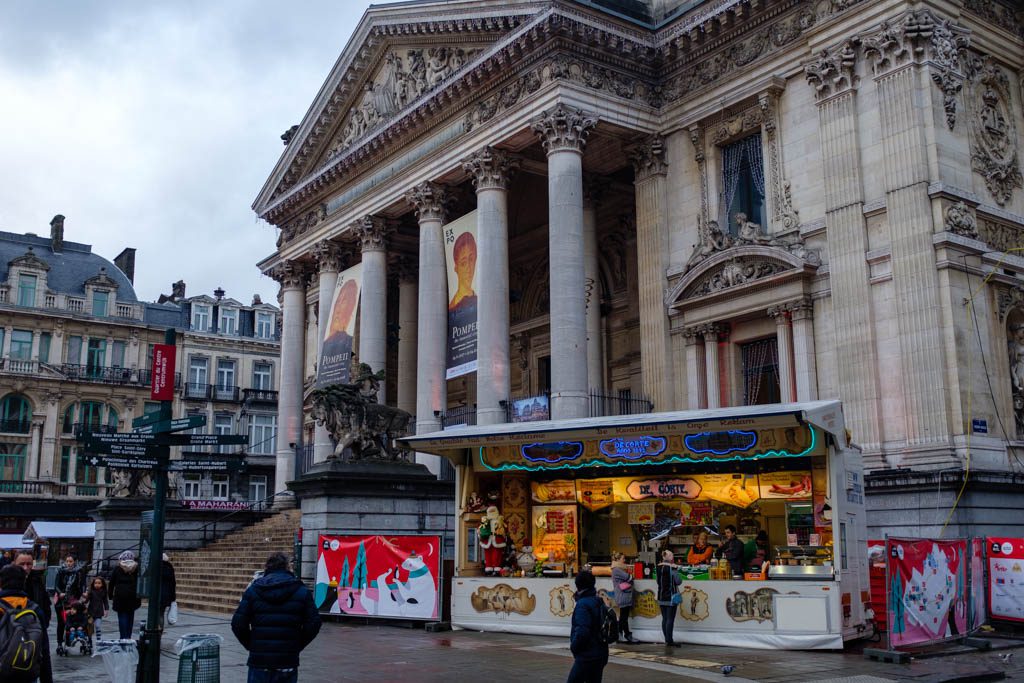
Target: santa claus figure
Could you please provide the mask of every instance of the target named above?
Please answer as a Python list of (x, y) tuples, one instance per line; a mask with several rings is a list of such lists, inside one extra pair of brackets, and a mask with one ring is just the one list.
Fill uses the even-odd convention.
[(505, 550), (507, 543), (506, 532), (504, 520), (497, 507), (492, 505), (488, 507), (481, 523), (479, 532), (480, 544), (484, 551), (485, 575), (499, 575), (502, 567)]

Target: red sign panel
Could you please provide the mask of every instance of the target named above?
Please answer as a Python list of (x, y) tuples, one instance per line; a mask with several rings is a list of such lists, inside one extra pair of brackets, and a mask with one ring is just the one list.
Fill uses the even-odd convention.
[(152, 371), (151, 399), (170, 402), (174, 397), (175, 351), (175, 345), (158, 344), (154, 345)]
[(989, 569), (989, 605), (990, 615), (996, 619), (1024, 622), (1024, 539), (1018, 538), (990, 537), (986, 540)]
[(888, 615), (890, 646), (894, 648), (938, 642), (966, 635), (968, 619), (967, 542), (963, 540), (905, 539), (889, 537), (886, 541), (886, 556), (888, 567)]

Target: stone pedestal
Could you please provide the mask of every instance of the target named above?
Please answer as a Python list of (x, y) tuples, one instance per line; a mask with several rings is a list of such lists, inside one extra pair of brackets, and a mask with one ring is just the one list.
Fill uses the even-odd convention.
[(301, 579), (310, 583), (315, 579), (318, 537), (322, 534), (337, 535), (375, 534), (388, 535), (437, 535), (443, 538), (443, 559), (454, 558), (454, 482), (440, 481), (422, 463), (367, 461), (345, 462), (332, 458), (309, 469), (302, 477), (287, 484), (300, 500), (303, 534)]

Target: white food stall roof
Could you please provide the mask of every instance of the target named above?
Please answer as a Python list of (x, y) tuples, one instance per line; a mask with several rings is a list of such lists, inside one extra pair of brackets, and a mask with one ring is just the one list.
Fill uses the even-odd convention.
[(26, 530), (23, 537), (25, 541), (30, 543), (38, 538), (46, 539), (59, 538), (90, 538), (95, 536), (95, 522), (72, 522), (50, 521), (33, 521)]
[(31, 543), (27, 543), (23, 541), (23, 534), (12, 534), (6, 533), (4, 534), (0, 534), (0, 549), (4, 550), (31, 547)]
[(554, 441), (571, 435), (577, 438), (586, 437), (588, 432), (626, 427), (673, 425), (732, 420), (742, 418), (790, 418), (811, 424), (832, 435), (837, 441), (845, 446), (849, 445), (840, 400), (821, 401), (695, 410), (529, 422), (509, 423), (480, 426), (453, 427), (442, 431), (402, 438), (400, 442), (415, 451), (445, 456), (460, 462), (464, 449), (484, 444), (496, 437), (513, 437), (536, 435), (541, 439)]

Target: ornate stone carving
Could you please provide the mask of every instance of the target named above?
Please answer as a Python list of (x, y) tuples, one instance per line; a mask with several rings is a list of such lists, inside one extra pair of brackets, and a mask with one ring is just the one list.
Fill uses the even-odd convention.
[(956, 120), (957, 98), (958, 93), (962, 90), (963, 80), (960, 76), (949, 70), (943, 71), (932, 71), (931, 76), (933, 81), (939, 88), (943, 94), (943, 106), (945, 113), (947, 126), (950, 130), (954, 129)]
[(476, 152), (461, 162), (463, 169), (470, 174), (473, 182), (477, 190), (496, 189), (507, 189), (511, 176), (520, 164), (520, 160), (506, 151), (488, 146)]
[[(1007, 334), (1011, 385), (1016, 431), (1018, 438), (1024, 437), (1024, 324), (1019, 318), (1015, 321), (1007, 320)], [(1020, 304), (1020, 289), (1015, 288), (1011, 291), (1016, 292), (1018, 301), (1014, 302), (1017, 308)]]
[(15, 258), (8, 262), (8, 266), (44, 271), (50, 271), (50, 266), (35, 254), (33, 247), (30, 246), (24, 254)]
[(375, 375), (369, 365), (360, 364), (356, 382), (349, 384), (335, 384), (322, 389), (314, 389), (310, 395), (313, 417), (318, 424), (326, 427), (336, 445), (332, 458), (341, 457), (346, 450), (351, 454), (351, 460), (386, 460), (393, 461), (403, 459), (405, 452), (395, 441), (407, 434), (411, 415), (406, 411), (377, 403), (377, 396), (380, 384), (384, 379), (383, 370)]
[(387, 221), (381, 217), (369, 215), (355, 221), (352, 225), (352, 229), (360, 240), (362, 252), (375, 251), (383, 251), (386, 247), (386, 238), (389, 231)]
[(716, 145), (721, 145), (730, 140), (761, 129), (763, 121), (763, 109), (757, 106), (751, 106), (737, 114), (727, 117), (713, 127), (712, 142)]
[(819, 102), (833, 96), (855, 88), (856, 84), (855, 68), (857, 59), (856, 47), (858, 39), (854, 38), (846, 41), (833, 48), (824, 50), (812, 61), (805, 65), (804, 72), (808, 83), (814, 88), (816, 97)]
[(792, 321), (799, 321), (813, 318), (813, 302), (810, 297), (804, 297), (800, 299), (786, 304), (786, 308), (790, 313)]
[(119, 284), (109, 276), (105, 267), (101, 267), (97, 275), (94, 276), (85, 280), (85, 285), (89, 286), (98, 287), (117, 290)]
[(1007, 317), (1011, 310), (1018, 309), (1024, 314), (1024, 287), (1016, 286), (1000, 286), (997, 291), (997, 301), (999, 318), (1000, 322), (1006, 321)]
[(974, 239), (978, 239), (978, 234), (975, 219), (969, 207), (962, 201), (950, 205), (946, 210), (945, 215), (945, 230), (955, 234)]
[(662, 135), (654, 134), (632, 149), (631, 157), (635, 172), (635, 182), (642, 182), (654, 176), (667, 174), (667, 164), (665, 157), (665, 144)]
[(1014, 10), (1010, 7), (995, 0), (964, 0), (963, 5), (965, 9), (1023, 40), (1024, 40), (1024, 23), (1021, 22), (1019, 14), (1015, 15)]
[(318, 272), (339, 272), (344, 266), (347, 259), (347, 255), (341, 245), (333, 241), (324, 239), (318, 242), (311, 249), (312, 254), (317, 264)]
[(703, 278), (690, 288), (686, 298), (699, 297), (717, 293), (738, 286), (750, 283), (786, 270), (786, 266), (778, 262), (742, 257), (738, 257), (725, 262), (720, 267)]
[(577, 108), (559, 103), (554, 107), (544, 112), (530, 122), (531, 129), (539, 136), (545, 149), (549, 154), (558, 151), (573, 151), (582, 153), (587, 139), (597, 123), (597, 118), (590, 115)]
[(971, 75), (971, 97), (972, 169), (984, 178), (988, 191), (1000, 206), (1005, 205), (1011, 198), (1015, 188), (1022, 186), (1022, 177), (1018, 161), (1018, 144), (1013, 115), (1010, 108), (1011, 98), (1008, 78), (1002, 69), (995, 65), (988, 55), (972, 61), (969, 68)]
[(700, 126), (694, 125), (689, 128), (690, 139), (694, 149), (694, 158), (697, 163), (700, 182), (701, 213), (699, 217), (698, 223), (701, 227), (709, 223), (708, 181), (705, 148), (705, 138), (703, 130)]
[(753, 245), (768, 246), (783, 249), (811, 265), (818, 266), (821, 262), (817, 250), (807, 248), (803, 241), (798, 235), (781, 238), (765, 234), (759, 224), (748, 220), (746, 214), (738, 213), (735, 217), (737, 225), (737, 235), (731, 235), (722, 230), (716, 221), (711, 221), (699, 227), (700, 242), (696, 246), (684, 269), (684, 274), (713, 254), (735, 247)]
[(444, 220), (446, 206), (448, 199), (447, 189), (442, 185), (426, 180), (407, 192), (405, 197), (408, 202), (414, 205), (420, 221), (429, 220)]
[(293, 288), (304, 288), (308, 279), (308, 271), (305, 264), (292, 260), (287, 260), (274, 267), (268, 274), (279, 283), (282, 289)]
[(783, 176), (781, 158), (781, 142), (778, 132), (778, 92), (772, 90), (759, 96), (759, 109), (761, 113), (761, 124), (765, 139), (763, 144), (767, 152), (768, 171), (767, 175), (770, 191), (768, 198), (774, 227), (777, 232), (786, 231), (800, 227), (799, 213), (793, 206), (789, 181)]
[(276, 244), (279, 248), (284, 244), (313, 229), (326, 219), (327, 213), (327, 208), (326, 204), (320, 204), (319, 206), (292, 220), (281, 226), (281, 233)]
[(978, 236), (994, 250), (1008, 252), (1012, 249), (1018, 249), (1024, 245), (1024, 226), (996, 220), (979, 214), (978, 219)]

